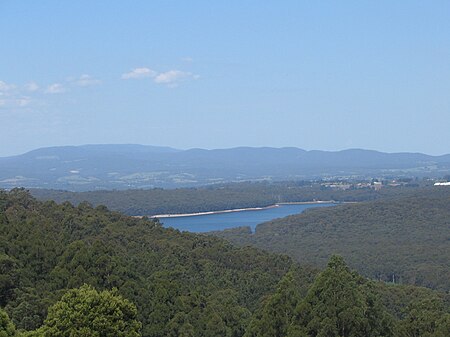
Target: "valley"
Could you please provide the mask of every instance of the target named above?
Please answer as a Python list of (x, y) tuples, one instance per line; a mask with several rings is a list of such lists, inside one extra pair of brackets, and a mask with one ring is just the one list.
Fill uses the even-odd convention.
[[(75, 206), (67, 202), (38, 201), (22, 188), (0, 193), (0, 306), (0, 313), (19, 334), (25, 336), (43, 336), (56, 327), (51, 322), (62, 322), (55, 311), (78, 292), (96, 296), (92, 289), (106, 290), (116, 288), (115, 301), (127, 300), (137, 310), (130, 323), (139, 335), (152, 337), (182, 334), (188, 328), (196, 336), (263, 336), (267, 330), (276, 326), (282, 336), (287, 336), (291, 330), (308, 331), (311, 335), (325, 327), (329, 308), (342, 312), (358, 308), (367, 313), (347, 322), (355, 331), (369, 331), (385, 336), (402, 337), (410, 331), (429, 328), (416, 326), (415, 315), (419, 314), (421, 321), (432, 326), (433, 336), (444, 337), (450, 312), (450, 298), (448, 292), (448, 228), (446, 212), (449, 194), (443, 190), (421, 197), (408, 197), (395, 202), (382, 200), (335, 206), (309, 208), (305, 212), (258, 225), (253, 235), (249, 227), (211, 233), (234, 242), (235, 246), (223, 239), (206, 234), (196, 234), (164, 227), (157, 221), (145, 217), (137, 218), (110, 211), (104, 206), (93, 207), (84, 201)], [(295, 231), (297, 218), (303, 223), (315, 221), (311, 228), (323, 237), (323, 249), (308, 231), (299, 237)], [(376, 214), (382, 227), (367, 228), (368, 219), (355, 222), (363, 213)], [(416, 212), (405, 218), (405, 222), (416, 219), (408, 228), (402, 229), (403, 207), (414, 205)], [(412, 238), (419, 249), (407, 248), (412, 260), (407, 260), (401, 243)], [(378, 256), (371, 246), (373, 240), (379, 241), (384, 255)], [(334, 253), (342, 254), (351, 266), (371, 277), (365, 278), (349, 268), (343, 258)], [(317, 295), (338, 291), (340, 300), (336, 302), (330, 297)], [(396, 219), (396, 233), (382, 234), (390, 230), (389, 219)], [(397, 255), (390, 248), (387, 238), (396, 238)], [(379, 278), (367, 271), (379, 269), (388, 272)], [(429, 230), (422, 226), (423, 221), (432, 221), (434, 228)], [(358, 242), (364, 247), (365, 256), (357, 245), (351, 247), (350, 242)], [(320, 320), (319, 326), (310, 327), (311, 320)], [(393, 270), (399, 279), (388, 280)], [(271, 246), (264, 242), (269, 239), (272, 244), (279, 242), (280, 246)], [(342, 246), (337, 243), (346, 237), (350, 238)], [(426, 242), (430, 253), (422, 254)], [(362, 258), (366, 269), (356, 263)], [(345, 232), (344, 237), (336, 236), (341, 232), (340, 225)], [(390, 269), (405, 264), (404, 270)], [(298, 312), (305, 312), (305, 318), (298, 318)], [(292, 246), (286, 238), (292, 238), (296, 244)], [(266, 250), (286, 253), (273, 255)], [(418, 213), (423, 213), (423, 220), (417, 218)], [(289, 224), (291, 229), (284, 229), (284, 223)], [(422, 266), (416, 264), (416, 259), (421, 259)], [(417, 307), (423, 308), (419, 313), (413, 310)], [(279, 316), (278, 312), (285, 312), (286, 316)], [(358, 324), (365, 321), (364, 329)], [(298, 252), (291, 247), (302, 248)], [(412, 269), (416, 276), (411, 278)]]

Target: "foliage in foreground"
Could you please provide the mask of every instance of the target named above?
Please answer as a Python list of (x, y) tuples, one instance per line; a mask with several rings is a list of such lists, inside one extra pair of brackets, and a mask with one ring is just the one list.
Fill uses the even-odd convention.
[(58, 205), (53, 202), (38, 202), (21, 189), (6, 193), (0, 191), (0, 305), (9, 315), (0, 310), (0, 336), (14, 336), (16, 330), (25, 336), (106, 336), (136, 336), (140, 333), (145, 337), (185, 336), (216, 337), (291, 337), (384, 336), (407, 337), (414, 336), (437, 337), (448, 336), (450, 307), (444, 294), (416, 287), (389, 286), (366, 280), (348, 269), (342, 258), (333, 257), (324, 271), (317, 276), (315, 271), (299, 267), (284, 256), (273, 255), (248, 247), (238, 249), (218, 238), (191, 234), (163, 228), (156, 222), (128, 217), (109, 211), (104, 207), (93, 208), (84, 203), (76, 207), (69, 204)]
[(8, 315), (4, 310), (0, 308), (0, 337), (9, 337), (16, 336), (16, 329), (14, 325), (11, 321)]
[[(176, 335), (185, 330), (193, 331), (196, 336), (207, 336), (208, 326), (225, 329), (229, 335), (240, 336), (261, 298), (271, 293), (280, 279), (292, 266), (291, 260), (285, 256), (277, 256), (251, 248), (236, 248), (223, 240), (208, 236), (186, 233), (164, 228), (156, 222), (145, 219), (138, 219), (111, 212), (101, 206), (94, 208), (85, 203), (75, 207), (67, 203), (59, 205), (53, 202), (38, 202), (23, 190), (14, 190), (8, 193), (0, 191), (0, 306), (6, 310), (18, 330), (35, 330), (42, 325), (49, 307), (58, 301), (67, 290), (89, 284), (99, 291), (117, 288), (119, 294), (136, 305), (143, 336), (159, 336)], [(299, 273), (305, 276), (305, 280), (311, 280), (313, 272), (297, 268)]]
[[(374, 282), (363, 278), (348, 268), (341, 256), (332, 256), (327, 267), (316, 279), (304, 295), (298, 286), (296, 276), (292, 271), (287, 273), (279, 283), (275, 292), (267, 298), (251, 319), (250, 324), (237, 333), (223, 320), (219, 317), (220, 307), (214, 308), (218, 311), (209, 317), (203, 328), (202, 335), (231, 337), (235, 336), (254, 337), (390, 337), (446, 337), (449, 332), (450, 313), (444, 309), (443, 303), (434, 298), (427, 298), (411, 303), (406, 318), (398, 322), (387, 312), (373, 286)], [(123, 336), (138, 337), (141, 325), (136, 319), (136, 307), (113, 291), (98, 292), (90, 286), (84, 284), (81, 288), (69, 290), (57, 303), (50, 307), (48, 315), (43, 326), (36, 331), (25, 333), (26, 337), (89, 336), (119, 337)], [(185, 314), (177, 314), (163, 336), (197, 336), (194, 321)], [(14, 336), (14, 328), (5, 313), (6, 321), (2, 326), (8, 326), (11, 333), (4, 336)], [(243, 320), (242, 313), (229, 311), (231, 315), (238, 315), (236, 321)], [(221, 306), (232, 304), (224, 295)]]
[(350, 271), (341, 257), (333, 256), (330, 261), (327, 268), (318, 276), (305, 297), (301, 298), (295, 290), (295, 284), (292, 275), (287, 274), (280, 284), (276, 292), (266, 304), (259, 317), (253, 320), (245, 337), (282, 336), (344, 336), (361, 336), (372, 337), (393, 335), (394, 320), (382, 305), (378, 297), (371, 287), (371, 283), (355, 273)]
[(246, 332), (245, 337), (393, 337), (440, 337), (449, 336), (450, 309), (444, 305), (442, 298), (431, 296), (412, 300), (408, 306), (403, 308), (406, 315), (403, 319), (399, 319), (387, 310), (373, 281), (369, 281), (348, 268), (342, 257), (338, 256), (332, 256), (326, 269), (318, 275), (305, 296), (302, 297), (298, 291), (297, 282), (293, 274), (287, 273), (280, 282), (275, 293), (268, 298), (259, 310), (254, 314)]
[(59, 301), (49, 308), (47, 317), (43, 326), (37, 332), (47, 337), (93, 336), (140, 337), (141, 324), (137, 319), (137, 310), (135, 306), (127, 300), (118, 295), (116, 290), (97, 292), (92, 286), (84, 285), (78, 289), (69, 290)]

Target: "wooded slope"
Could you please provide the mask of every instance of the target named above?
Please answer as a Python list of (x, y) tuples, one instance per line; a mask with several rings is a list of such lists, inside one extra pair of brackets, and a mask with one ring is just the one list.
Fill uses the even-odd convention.
[(287, 254), (299, 262), (323, 268), (332, 254), (342, 254), (351, 266), (367, 277), (392, 282), (414, 284), (442, 290), (450, 291), (450, 189), (443, 187), (436, 187), (431, 189), (421, 190), (411, 196), (356, 204), (342, 205), (330, 208), (310, 209), (301, 214), (287, 217), (258, 225), (253, 235), (248, 228), (232, 229), (214, 234), (240, 245), (251, 245), (274, 252)]

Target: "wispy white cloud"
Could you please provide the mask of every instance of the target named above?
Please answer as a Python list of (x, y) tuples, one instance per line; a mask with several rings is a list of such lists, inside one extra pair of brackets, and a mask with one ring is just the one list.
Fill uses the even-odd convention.
[[(137, 79), (152, 78), (155, 84), (161, 84), (166, 85), (169, 87), (176, 87), (181, 82), (190, 79), (198, 79), (199, 76), (190, 72), (173, 69), (163, 72), (158, 72), (149, 68), (145, 67), (141, 67), (133, 69), (129, 72), (122, 74), (121, 78), (126, 80), (131, 79)], [(184, 58), (183, 60), (186, 62), (192, 62), (192, 58)]]
[(59, 83), (55, 83), (50, 85), (43, 91), (47, 94), (57, 94), (66, 92), (66, 88), (61, 84)]
[(83, 74), (83, 75), (66, 79), (65, 84), (64, 82), (60, 82), (47, 85), (40, 85), (34, 81), (30, 81), (24, 84), (17, 85), (0, 81), (0, 108), (5, 109), (10, 109), (14, 110), (21, 108), (32, 106), (36, 106), (36, 104), (45, 104), (45, 100), (43, 95), (61, 94), (69, 91), (70, 87), (73, 86), (87, 87), (101, 83), (101, 81), (88, 74)]
[(69, 91), (70, 87), (73, 86), (87, 87), (101, 83), (101, 81), (88, 74), (84, 74), (78, 77), (67, 78), (65, 82), (54, 83), (47, 85), (40, 85), (34, 81), (30, 81), (24, 84), (17, 85), (0, 81), (0, 108), (5, 109), (10, 109), (14, 110), (21, 108), (45, 104), (44, 95), (61, 94)]
[(27, 97), (22, 97), (15, 100), (16, 105), (20, 107), (24, 107), (28, 106), (31, 102), (31, 98)]
[(155, 78), (155, 83), (160, 83), (164, 84), (171, 83), (178, 81), (188, 76), (189, 76), (190, 73), (188, 73), (176, 70), (171, 70), (166, 72), (158, 74)]
[(136, 68), (127, 73), (122, 74), (121, 78), (124, 79), (134, 79), (149, 78), (157, 76), (157, 72), (151, 69), (144, 67), (140, 67), (142, 68)]
[(69, 79), (69, 82), (71, 82), (78, 86), (83, 87), (91, 86), (96, 85), (101, 83), (101, 81), (100, 80), (95, 78), (90, 75), (86, 74), (84, 74), (77, 78), (73, 78)]
[(0, 108), (11, 109), (19, 108), (23, 108), (29, 106), (33, 100), (29, 97), (22, 97), (18, 96), (20, 97), (11, 97), (4, 99), (0, 99)]
[(197, 79), (200, 77), (197, 75), (195, 75), (189, 72), (187, 72), (176, 70), (169, 70), (169, 71), (158, 74), (153, 81), (158, 84), (165, 84), (169, 86), (169, 87), (173, 87), (177, 86), (180, 82), (189, 79)]
[(40, 88), (40, 87), (37, 83), (32, 81), (32, 82), (27, 83), (24, 87), (25, 89), (26, 90), (30, 92), (35, 92), (39, 90)]
[(24, 107), (29, 105), (31, 101), (31, 98), (24, 95), (23, 92), (23, 88), (14, 84), (10, 84), (0, 80), (0, 108), (9, 109), (19, 108)]
[(7, 92), (12, 90), (16, 88), (16, 85), (12, 84), (9, 84), (3, 81), (0, 81), (0, 92)]

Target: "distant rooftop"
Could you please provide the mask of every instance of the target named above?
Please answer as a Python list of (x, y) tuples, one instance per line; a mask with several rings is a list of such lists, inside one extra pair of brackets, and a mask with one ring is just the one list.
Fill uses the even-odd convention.
[(435, 185), (433, 186), (450, 186), (450, 182), (437, 182), (433, 184)]

